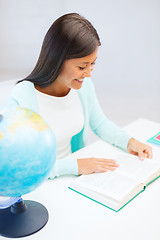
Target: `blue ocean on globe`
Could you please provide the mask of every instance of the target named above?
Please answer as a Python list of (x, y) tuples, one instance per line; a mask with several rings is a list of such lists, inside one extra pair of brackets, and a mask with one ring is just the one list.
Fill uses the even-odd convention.
[(50, 171), (54, 166), (56, 158), (56, 139), (54, 134), (47, 124), (43, 120), (39, 115), (27, 109), (16, 106), (10, 108), (8, 107), (0, 109), (0, 195), (14, 197), (21, 196), (30, 192), (37, 188), (49, 175)]

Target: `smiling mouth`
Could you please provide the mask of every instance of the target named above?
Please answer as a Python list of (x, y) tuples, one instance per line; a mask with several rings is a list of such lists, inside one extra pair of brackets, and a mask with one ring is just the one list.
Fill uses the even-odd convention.
[(84, 79), (80, 80), (78, 79), (74, 79), (77, 81), (81, 83), (82, 83)]

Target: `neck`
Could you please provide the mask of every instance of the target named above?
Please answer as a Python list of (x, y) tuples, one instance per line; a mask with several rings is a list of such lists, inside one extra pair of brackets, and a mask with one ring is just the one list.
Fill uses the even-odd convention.
[(70, 92), (71, 88), (65, 88), (61, 86), (57, 86), (59, 85), (55, 83), (57, 82), (53, 82), (53, 83), (46, 87), (41, 87), (36, 85), (38, 84), (34, 84), (35, 88), (39, 91), (48, 95), (49, 95), (57, 97), (63, 97), (65, 96)]

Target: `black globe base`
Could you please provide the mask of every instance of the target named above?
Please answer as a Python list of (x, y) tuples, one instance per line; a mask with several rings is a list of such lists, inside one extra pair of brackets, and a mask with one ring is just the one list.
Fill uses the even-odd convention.
[(48, 212), (46, 208), (41, 204), (37, 202), (28, 200), (22, 201), (24, 200), (21, 201), (16, 203), (11, 206), (11, 207), (3, 209), (0, 209), (0, 235), (5, 237), (14, 238), (24, 237), (32, 234), (38, 231), (43, 228), (46, 224), (48, 220)]

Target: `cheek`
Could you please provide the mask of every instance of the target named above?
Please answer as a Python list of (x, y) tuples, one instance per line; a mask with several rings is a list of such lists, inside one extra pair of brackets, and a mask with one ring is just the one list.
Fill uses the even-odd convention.
[(76, 79), (81, 78), (81, 77), (83, 73), (83, 71), (78, 70), (80, 69), (75, 69), (75, 67), (67, 67), (69, 68), (64, 68), (62, 73), (66, 80), (68, 81)]
[(83, 75), (84, 71), (82, 70), (77, 70), (76, 72), (76, 76), (79, 77), (81, 77)]
[(73, 70), (70, 75), (73, 79), (77, 79), (77, 78), (81, 77), (82, 73), (81, 71), (77, 70)]
[(69, 79), (73, 78), (73, 73), (71, 69), (65, 69), (65, 72), (64, 70), (63, 75), (66, 80), (71, 80)]

